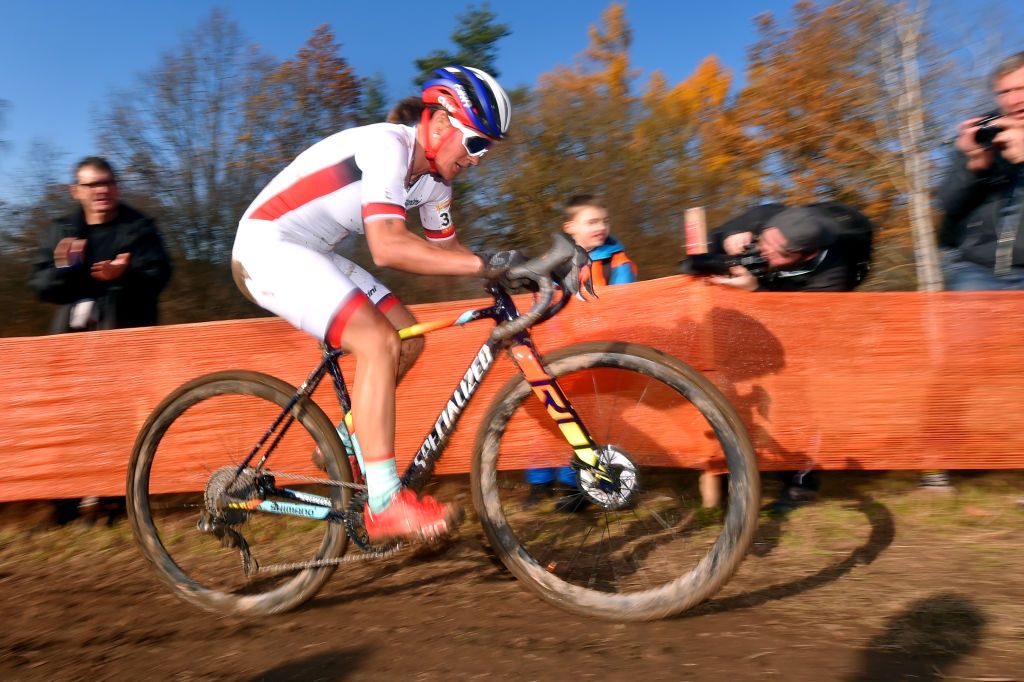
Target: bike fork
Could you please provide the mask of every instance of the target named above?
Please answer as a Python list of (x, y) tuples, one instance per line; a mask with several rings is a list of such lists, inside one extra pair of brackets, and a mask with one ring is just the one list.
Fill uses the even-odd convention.
[(613, 476), (599, 458), (596, 445), (582, 421), (557, 383), (543, 368), (535, 350), (529, 342), (520, 342), (510, 348), (511, 357), (522, 373), (538, 398), (545, 406), (548, 414), (555, 422), (564, 437), (573, 450), (574, 458), (571, 464), (575, 469), (589, 469), (599, 480), (614, 484)]

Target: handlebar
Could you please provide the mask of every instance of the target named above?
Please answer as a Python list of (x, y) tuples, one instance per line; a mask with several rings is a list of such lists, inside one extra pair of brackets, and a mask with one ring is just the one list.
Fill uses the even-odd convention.
[(554, 236), (553, 244), (547, 251), (521, 265), (510, 268), (504, 275), (505, 280), (529, 280), (538, 285), (538, 292), (533, 306), (515, 319), (498, 324), (492, 332), (491, 338), (498, 341), (506, 340), (524, 331), (538, 322), (547, 314), (559, 311), (568, 301), (567, 295), (552, 308), (551, 303), (554, 294), (556, 279), (552, 276), (552, 272), (569, 261), (575, 255), (575, 247), (571, 240), (559, 234)]

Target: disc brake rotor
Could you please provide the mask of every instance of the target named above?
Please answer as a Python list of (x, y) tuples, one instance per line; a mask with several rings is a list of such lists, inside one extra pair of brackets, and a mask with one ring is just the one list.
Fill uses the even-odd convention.
[(598, 461), (603, 467), (607, 475), (603, 476), (591, 469), (580, 469), (579, 474), (579, 487), (593, 502), (608, 510), (620, 509), (630, 504), (637, 489), (638, 475), (636, 465), (625, 453), (614, 446), (608, 445), (598, 449)]

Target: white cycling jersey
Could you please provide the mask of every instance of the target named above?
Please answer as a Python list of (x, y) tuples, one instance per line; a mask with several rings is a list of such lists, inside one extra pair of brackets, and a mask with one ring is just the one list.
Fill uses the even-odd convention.
[(406, 218), (407, 208), (419, 207), (421, 221), (429, 240), (450, 239), (454, 234), (450, 216), (451, 188), (428, 174), (423, 175), (410, 187), (405, 186), (413, 162), (416, 128), (398, 124), (380, 123), (341, 131), (317, 143), (302, 153), (273, 179), (252, 203), (241, 219), (273, 220), (284, 235), (323, 251), (331, 251), (348, 233), (364, 233), (364, 223), (383, 218)]
[(359, 289), (384, 310), (391, 291), (366, 271), (337, 252), (343, 239), (352, 233), (362, 234), (367, 223), (386, 218), (406, 219), (406, 209), (418, 207), (427, 240), (444, 241), (455, 237), (451, 216), (451, 187), (425, 173), (410, 186), (406, 187), (413, 163), (416, 138), (416, 128), (397, 124), (381, 123), (341, 131), (313, 145), (282, 170), (253, 201), (240, 221), (232, 256), (247, 291), (258, 304), (322, 340), (335, 315)]

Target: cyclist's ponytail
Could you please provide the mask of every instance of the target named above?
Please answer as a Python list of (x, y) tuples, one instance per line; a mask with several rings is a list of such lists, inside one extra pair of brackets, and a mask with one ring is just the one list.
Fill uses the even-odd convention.
[(393, 108), (387, 116), (386, 122), (390, 123), (408, 125), (415, 125), (420, 122), (423, 110), (428, 107), (424, 103), (421, 98), (416, 96), (403, 99), (397, 104)]

